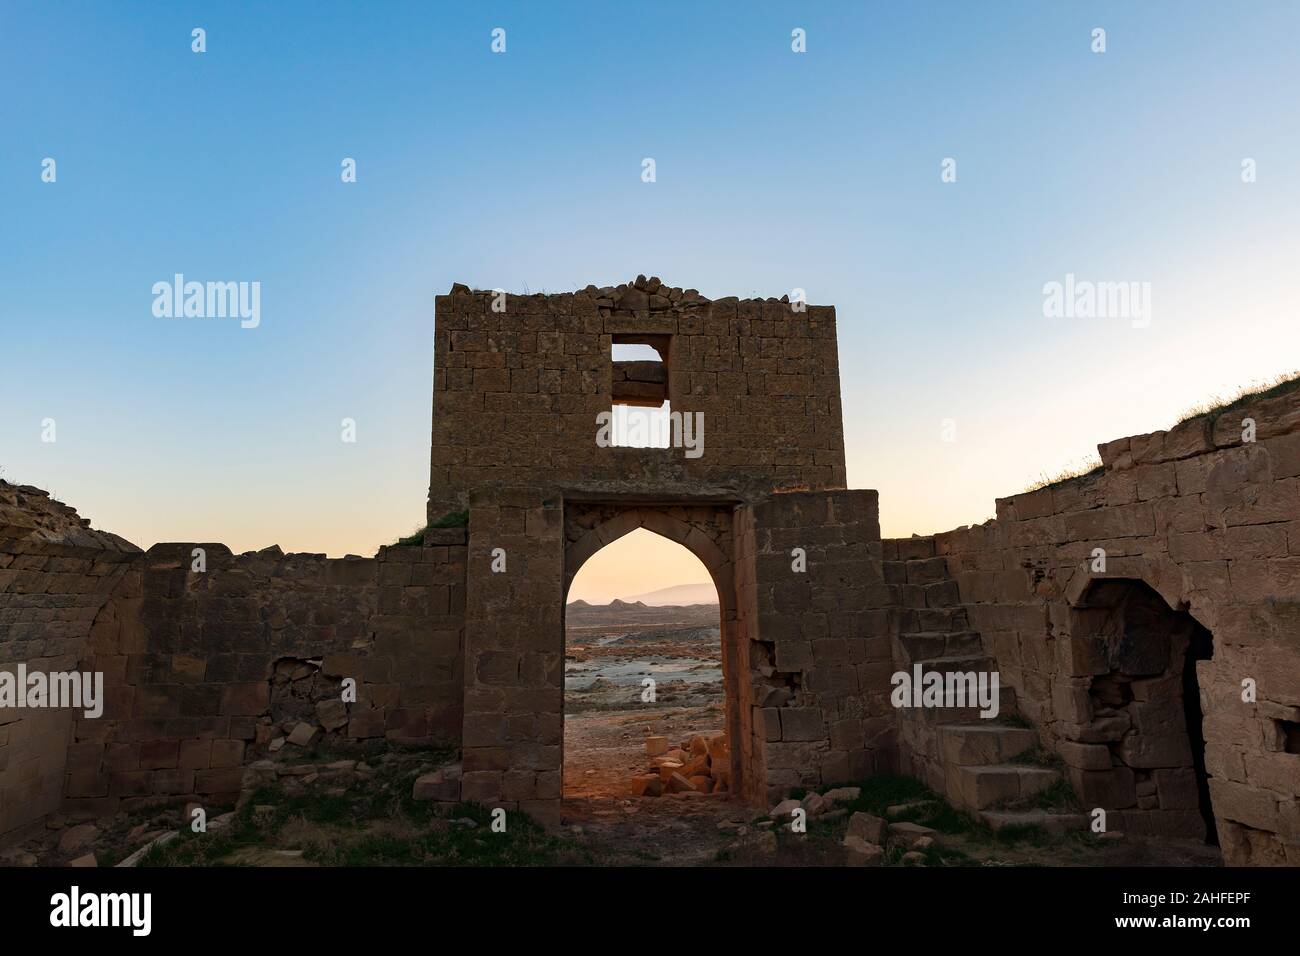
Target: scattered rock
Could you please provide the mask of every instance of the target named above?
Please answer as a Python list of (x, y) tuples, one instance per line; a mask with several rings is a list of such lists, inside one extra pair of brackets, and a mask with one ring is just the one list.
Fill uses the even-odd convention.
[(688, 779), (678, 772), (672, 772), (667, 781), (668, 793), (696, 792), (696, 786)]
[(850, 834), (844, 838), (843, 843), (846, 853), (846, 863), (851, 866), (878, 866), (883, 863), (884, 851), (882, 847), (874, 843), (866, 841), (860, 837)]
[(335, 699), (328, 699), (317, 702), (315, 710), (317, 718), (326, 731), (337, 730), (347, 725), (348, 721), (347, 705), (341, 700)]
[(826, 791), (822, 796), (824, 800), (831, 804), (848, 803), (855, 801), (860, 797), (861, 791), (860, 787), (840, 787)]
[(419, 801), (432, 801), (454, 803), (460, 799), (461, 765), (454, 764), (420, 776), (414, 782), (412, 798)]
[(58, 849), (61, 854), (71, 854), (89, 845), (99, 834), (98, 828), (92, 824), (81, 824), (63, 830), (58, 841)]
[(288, 737), (287, 742), (300, 747), (307, 747), (315, 743), (321, 733), (320, 728), (315, 725), (304, 722), (298, 722)]
[(938, 831), (913, 823), (902, 822), (888, 824), (888, 834), (889, 838), (906, 846), (913, 846), (922, 838), (929, 837), (933, 843), (941, 843), (942, 839)]
[(801, 802), (793, 799), (786, 799), (771, 809), (769, 816), (774, 820), (780, 820), (783, 818), (791, 816), (794, 810), (801, 807)]
[(98, 867), (96, 856), (92, 853), (74, 859), (66, 865), (70, 867)]
[(856, 812), (851, 816), (846, 835), (857, 837), (868, 843), (883, 844), (888, 823), (882, 818), (862, 812)]
[(657, 797), (663, 794), (663, 780), (658, 773), (652, 774), (642, 774), (632, 779), (632, 789), (635, 796)]
[[(662, 735), (649, 734), (645, 739), (646, 751), (654, 772), (635, 775), (630, 782), (633, 795), (649, 797), (663, 796), (706, 795), (727, 792), (730, 788), (730, 761), (725, 734), (704, 735), (698, 734), (684, 739), (680, 747), (669, 749), (669, 737)], [(657, 776), (659, 783), (657, 787), (650, 779)]]

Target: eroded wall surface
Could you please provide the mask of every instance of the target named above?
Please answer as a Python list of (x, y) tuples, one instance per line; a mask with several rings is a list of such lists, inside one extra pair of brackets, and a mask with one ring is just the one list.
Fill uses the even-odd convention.
[[(641, 279), (639, 283), (562, 294), (523, 296), (473, 292), (462, 286), (436, 300), (435, 372), (429, 520), (468, 507), (470, 492), (480, 488), (546, 486), (591, 493), (711, 496), (746, 499), (779, 488), (842, 488), (846, 484), (834, 309), (815, 305), (797, 312), (786, 302), (726, 298), (710, 301), (691, 290), (673, 289)], [(667, 365), (667, 395), (673, 411), (703, 414), (703, 454), (692, 458), (679, 449), (598, 447), (596, 416), (613, 408), (617, 373), (611, 350), (617, 342), (655, 342)]]
[[(315, 554), (282, 554), (278, 548), (236, 556), (220, 545), (174, 544), (156, 546), (133, 562), (90, 627), (83, 667), (106, 674), (110, 707), (100, 719), (76, 719), (67, 762), (67, 809), (80, 815), (99, 815), (156, 800), (232, 801), (240, 790), (244, 765), (262, 757), (302, 723), (319, 733), (355, 741), (386, 739), (415, 743), (459, 740), (462, 700), (461, 652), (465, 570), (465, 529), (446, 529), (422, 546), (381, 548), (376, 558), (329, 559)], [(355, 701), (344, 701), (345, 680), (355, 682)], [(195, 571), (195, 549), (202, 549), (207, 568)]]
[[(1060, 759), (1085, 808), (1104, 807), (1111, 813), (1110, 827), (1129, 832), (1197, 836), (1200, 823), (1181, 712), (1170, 704), (1180, 699), (1177, 668), (1192, 633), (1177, 623), (1152, 626), (1153, 610), (1106, 597), (1098, 588), (1117, 581), (1140, 582), (1160, 597), (1171, 612), (1184, 612), (1211, 633), (1211, 656), (1193, 663), (1203, 716), (1205, 762), (1219, 838), (1229, 863), (1300, 864), (1300, 435), (1300, 393), (1292, 393), (1161, 431), (1100, 446), (1104, 468), (1097, 473), (998, 501), (996, 520), (923, 539), (886, 543), (886, 557), (900, 561), (909, 604), (924, 580), (949, 579), (960, 592), (959, 604), (1015, 698), (1016, 705)], [(1168, 656), (1168, 667), (1134, 660), (1154, 647)], [(937, 757), (923, 748), (910, 754), (920, 765)]]
[(747, 640), (753, 731), (745, 741), (756, 792), (775, 800), (795, 787), (812, 788), (852, 781), (897, 769), (893, 717), (889, 702), (893, 592), (883, 581), (877, 493), (873, 491), (779, 493), (754, 504), (740, 525), (742, 565), (740, 617)]
[[(118, 536), (94, 531), (70, 509), (39, 489), (0, 482), (0, 670), (16, 677), (22, 664), (29, 672), (73, 672), (84, 653), (93, 620), (139, 551)], [(73, 709), (0, 707), (0, 836), (38, 822), (61, 805), (65, 784), (65, 771), (74, 713)]]

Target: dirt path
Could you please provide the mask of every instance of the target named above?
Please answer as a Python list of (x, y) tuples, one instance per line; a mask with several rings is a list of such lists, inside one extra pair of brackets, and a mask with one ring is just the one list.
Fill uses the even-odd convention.
[(749, 820), (756, 812), (723, 794), (711, 795), (696, 794), (638, 798), (632, 795), (630, 778), (650, 768), (644, 744), (647, 728), (675, 742), (695, 734), (717, 733), (723, 724), (721, 700), (690, 706), (650, 707), (630, 712), (592, 712), (572, 715), (565, 721), (564, 823), (570, 834), (598, 843), (631, 862), (690, 865), (711, 861), (725, 840), (717, 825), (721, 820)]

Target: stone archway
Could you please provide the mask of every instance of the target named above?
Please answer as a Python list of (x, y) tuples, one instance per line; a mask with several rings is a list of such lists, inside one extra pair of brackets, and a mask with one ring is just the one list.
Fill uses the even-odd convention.
[(659, 503), (604, 501), (565, 501), (564, 526), (565, 547), (562, 610), (574, 577), (585, 562), (607, 545), (641, 527), (685, 547), (707, 568), (717, 591), (719, 601), (726, 730), (730, 746), (732, 795), (746, 799), (746, 748), (739, 745), (748, 729), (748, 659), (741, 645), (734, 560), (733, 503)]
[(1171, 607), (1166, 597), (1140, 579), (1106, 577), (1092, 580), (1071, 602), (1069, 636), (1071, 658), (1082, 665), (1077, 704), (1081, 721), (1057, 724), (1063, 737), (1060, 747), (1070, 767), (1072, 783), (1088, 807), (1099, 806), (1120, 816), (1117, 828), (1158, 835), (1202, 838), (1211, 843), (1218, 842), (1205, 759), (1205, 743), (1198, 663), (1213, 659), (1212, 633), (1185, 610)]

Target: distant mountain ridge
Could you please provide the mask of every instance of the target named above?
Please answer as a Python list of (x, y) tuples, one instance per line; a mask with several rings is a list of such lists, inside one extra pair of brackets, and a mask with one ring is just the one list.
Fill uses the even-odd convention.
[(571, 608), (597, 608), (630, 609), (640, 607), (671, 607), (701, 605), (718, 605), (717, 591), (712, 583), (693, 583), (673, 586), (623, 599), (616, 598), (607, 604), (594, 603), (580, 599), (569, 602), (567, 606)]
[(696, 604), (718, 604), (717, 590), (711, 582), (701, 582), (673, 586), (634, 596), (628, 600), (643, 603), (649, 606), (684, 606)]

